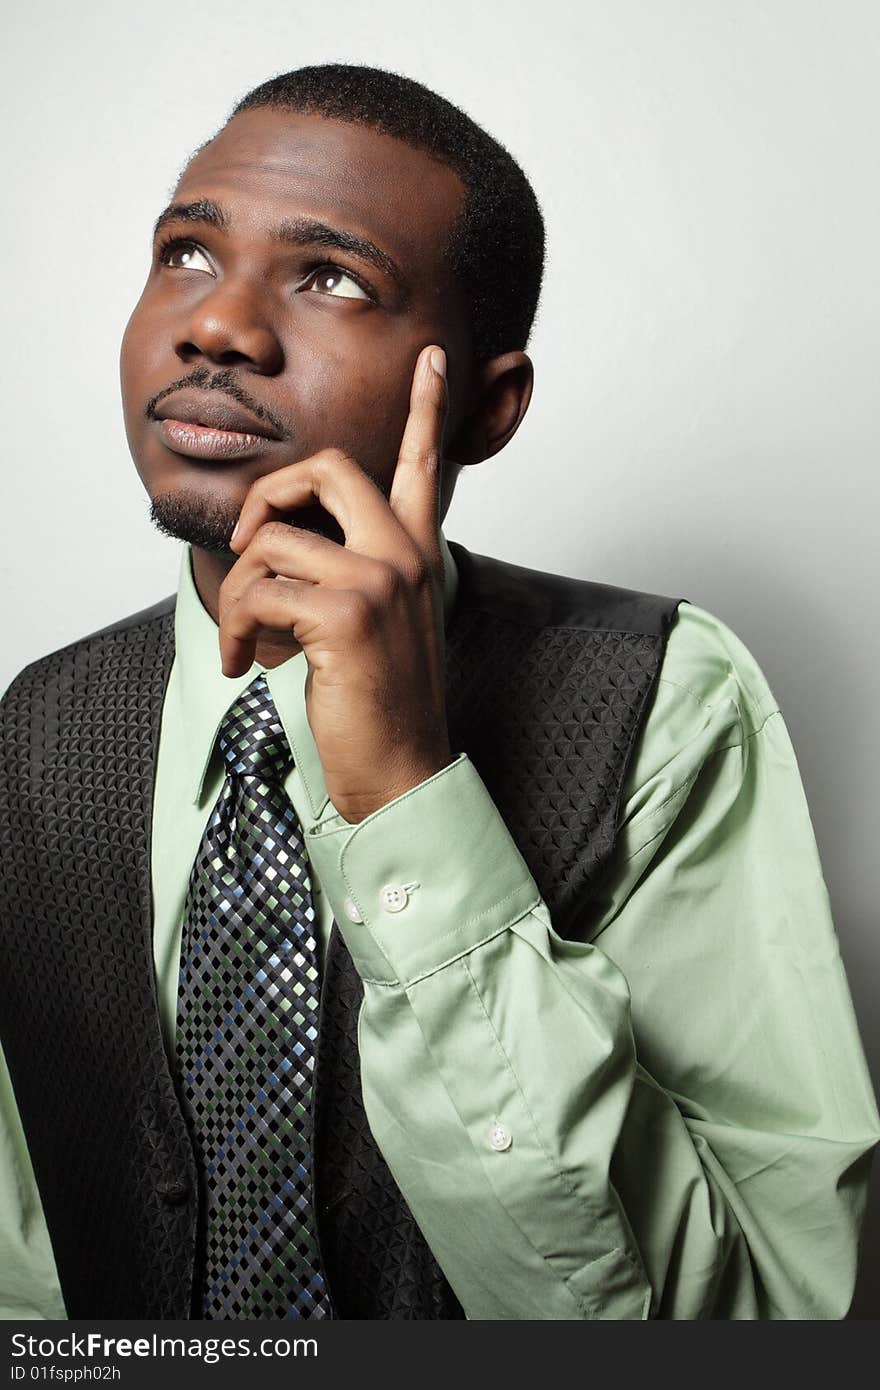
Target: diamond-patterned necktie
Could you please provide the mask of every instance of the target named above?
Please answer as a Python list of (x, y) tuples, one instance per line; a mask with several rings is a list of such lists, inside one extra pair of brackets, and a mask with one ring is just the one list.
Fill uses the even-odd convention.
[(204, 1318), (333, 1317), (319, 1259), (311, 1189), (311, 1101), (319, 990), (314, 908), (301, 827), (282, 783), (293, 756), (262, 672), (232, 705), (221, 724), (219, 742), (226, 765), (226, 779), (204, 833), (191, 873), (184, 914), (178, 999), (177, 1050), (183, 1099), (203, 1180), (205, 1256), (202, 1302)]

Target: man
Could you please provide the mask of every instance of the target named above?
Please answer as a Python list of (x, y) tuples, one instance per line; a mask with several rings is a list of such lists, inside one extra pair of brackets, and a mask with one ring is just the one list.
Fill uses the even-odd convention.
[(4, 1118), (1, 1301), (8, 1317), (843, 1318), (852, 1295), (871, 1155), (880, 1129), (795, 758), (779, 708), (753, 656), (719, 619), (690, 602), (532, 571), (449, 544), (441, 529), (459, 470), (499, 452), (529, 406), (533, 370), (525, 349), (540, 290), (544, 231), (535, 196), (512, 157), (461, 112), (417, 83), (375, 69), (333, 65), (284, 74), (255, 89), (189, 162), (158, 225), (153, 264), (121, 345), (126, 435), (158, 527), (183, 542), (178, 594), (25, 667), (2, 700)]

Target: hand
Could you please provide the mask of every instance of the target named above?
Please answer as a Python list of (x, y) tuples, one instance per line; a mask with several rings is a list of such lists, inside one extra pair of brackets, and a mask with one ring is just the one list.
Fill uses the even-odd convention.
[[(420, 353), (413, 376), (410, 404), (389, 500), (356, 461), (338, 449), (326, 449), (254, 481), (245, 499), (230, 546), (240, 555), (219, 589), (219, 620), (222, 669), (227, 676), (243, 675), (253, 663), (257, 637), (262, 629), (289, 631), (307, 657), (306, 711), (321, 759), (329, 798), (342, 817), (355, 823), (453, 761), (446, 720), (443, 563), (439, 537), (439, 473), (448, 400), (443, 350), (430, 346)], [(271, 517), (316, 500), (337, 519), (345, 535), (345, 545)], [(432, 368), (432, 351), (442, 354), (444, 376)]]

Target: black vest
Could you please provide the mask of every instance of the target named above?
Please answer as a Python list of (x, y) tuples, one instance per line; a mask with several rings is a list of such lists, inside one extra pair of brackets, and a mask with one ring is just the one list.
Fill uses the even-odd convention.
[[(178, 1319), (192, 1317), (200, 1246), (199, 1174), (162, 1037), (152, 950), (151, 827), (153, 784), (163, 699), (174, 652), (174, 595), (28, 665), (0, 701), (0, 787), (2, 1036), (69, 1318)], [(622, 785), (654, 689), (678, 600), (535, 571), (479, 555), (450, 542), (460, 572), (456, 605), (447, 624), (447, 714), (453, 752), (471, 757), (538, 884), (559, 935), (576, 935), (587, 923), (590, 898), (613, 848)], [(334, 922), (324, 971), (314, 1089), (315, 1198), (322, 1258), (338, 1316), (345, 1318), (458, 1318), (465, 1316), (373, 1139), (362, 1106), (356, 1027), (363, 986)]]

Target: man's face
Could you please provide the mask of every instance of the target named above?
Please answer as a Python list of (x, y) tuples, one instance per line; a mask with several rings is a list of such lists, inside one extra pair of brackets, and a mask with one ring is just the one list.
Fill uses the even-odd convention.
[[(344, 121), (261, 108), (239, 115), (194, 158), (176, 188), (172, 203), (203, 206), (166, 223), (157, 237), (147, 282), (123, 335), (120, 364), (125, 426), (130, 449), (160, 529), (209, 550), (224, 551), (248, 489), (256, 478), (334, 445), (350, 453), (388, 496), (408, 410), (413, 371), (420, 350), (430, 342), (447, 348), (450, 401), (446, 430), (447, 452), (466, 403), (471, 357), (466, 305), (441, 256), (464, 193), (454, 171), (396, 139)], [(185, 401), (192, 407), (243, 408), (275, 438), (258, 437), (238, 455), (204, 458), (179, 451), (181, 434), (156, 416), (174, 417)], [(344, 535), (333, 517), (316, 503), (292, 513), (289, 518), (342, 542)], [(372, 244), (378, 255), (332, 244), (335, 235), (302, 225), (307, 221)], [(297, 236), (273, 237), (281, 223), (300, 224)], [(178, 242), (160, 251), (162, 237)]]

